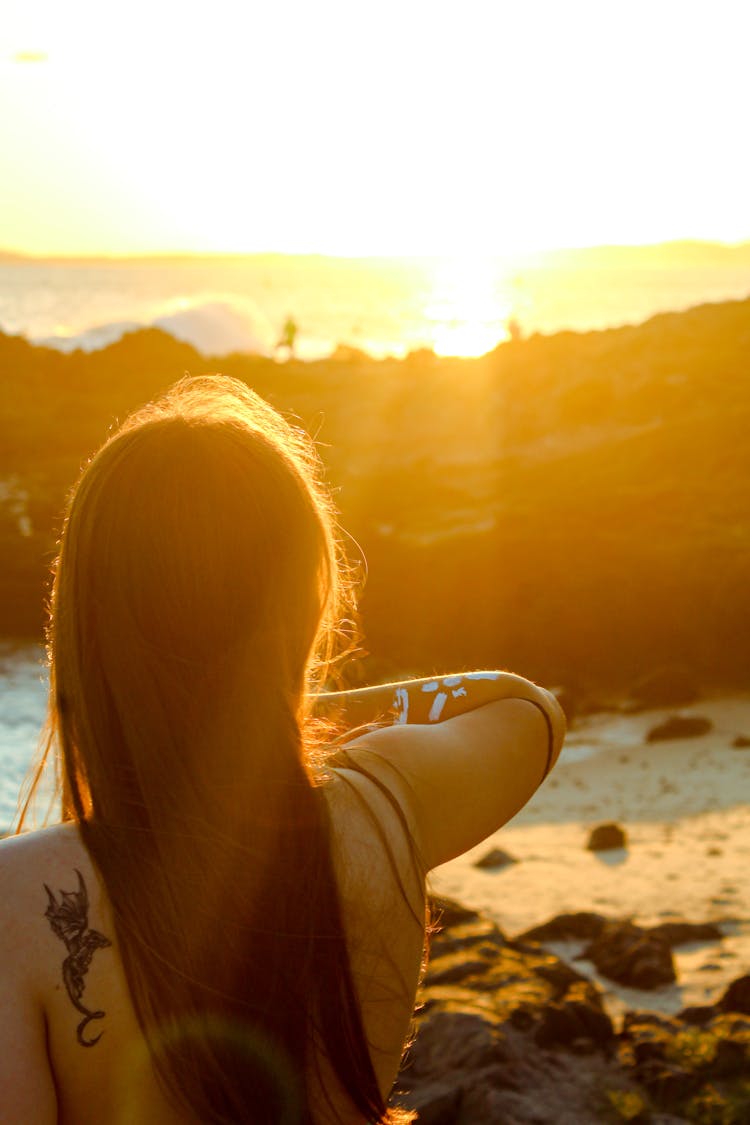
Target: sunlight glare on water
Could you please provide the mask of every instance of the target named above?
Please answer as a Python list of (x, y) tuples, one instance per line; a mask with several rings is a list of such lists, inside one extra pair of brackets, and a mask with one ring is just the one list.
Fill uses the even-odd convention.
[[(47, 690), (47, 681), (41, 646), (0, 640), (0, 835), (9, 829), (15, 817), (20, 790), (35, 751), (44, 719)], [(40, 809), (44, 807), (50, 791), (47, 786), (40, 802)]]
[(509, 337), (508, 322), (516, 310), (511, 277), (496, 259), (469, 257), (448, 259), (436, 263), (432, 280), (432, 288), (423, 311), (424, 317), (429, 326), (430, 344), (437, 355), (472, 357), (481, 356)]

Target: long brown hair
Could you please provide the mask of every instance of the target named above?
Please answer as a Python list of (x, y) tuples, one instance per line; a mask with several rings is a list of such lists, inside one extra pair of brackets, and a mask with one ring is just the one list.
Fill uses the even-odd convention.
[(389, 1119), (371, 1062), (350, 967), (332, 860), (328, 820), (314, 765), (315, 747), (308, 711), (310, 692), (325, 676), (347, 592), (332, 510), (312, 443), (242, 383), (219, 376), (183, 379), (162, 398), (129, 418), (88, 464), (69, 502), (53, 584), (48, 642), (51, 679), (48, 746), (55, 745), (62, 766), (63, 818), (74, 819), (107, 887), (130, 993), (159, 1077), (174, 1104), (200, 1122), (294, 1125), (311, 1121), (305, 1079), (321, 1054), (359, 1112), (369, 1121)]

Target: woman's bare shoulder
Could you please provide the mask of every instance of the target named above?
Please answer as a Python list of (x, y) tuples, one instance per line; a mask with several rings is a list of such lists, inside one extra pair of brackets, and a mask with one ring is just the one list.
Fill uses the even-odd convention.
[(72, 822), (66, 822), (4, 838), (0, 842), (0, 888), (13, 888), (16, 893), (22, 893), (25, 886), (40, 878), (47, 883), (61, 872), (67, 877), (72, 870), (79, 868), (84, 874), (92, 872), (92, 865), (76, 824)]
[(0, 931), (0, 942), (5, 965), (17, 962), (18, 972), (29, 971), (32, 980), (38, 980), (38, 964), (35, 972), (29, 952), (43, 942), (46, 948), (49, 927), (44, 924), (44, 918), (52, 899), (62, 903), (64, 891), (80, 894), (83, 885), (87, 906), (97, 915), (101, 905), (101, 891), (91, 862), (75, 824), (64, 823), (0, 840), (0, 899), (4, 923)]

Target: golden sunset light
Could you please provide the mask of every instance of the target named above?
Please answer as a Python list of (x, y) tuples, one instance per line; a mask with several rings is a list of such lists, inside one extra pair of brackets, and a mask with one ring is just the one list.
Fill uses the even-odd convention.
[(750, 1121), (750, 692), (747, 681), (750, 628), (750, 158), (747, 140), (749, 0), (212, 0), (6, 0), (0, 15), (0, 973), (0, 1117), (3, 1122), (200, 1122), (204, 1125), (632, 1125), (660, 1121), (745, 1125)]

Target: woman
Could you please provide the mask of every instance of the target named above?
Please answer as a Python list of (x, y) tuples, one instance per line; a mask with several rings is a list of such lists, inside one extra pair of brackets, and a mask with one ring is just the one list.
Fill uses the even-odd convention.
[[(127, 420), (86, 467), (69, 504), (53, 585), (49, 630), (50, 700), (47, 743), (58, 765), (63, 822), (0, 845), (0, 879), (5, 921), (0, 938), (0, 1122), (94, 1123), (249, 1122), (267, 1125), (408, 1121), (385, 1107), (408, 1033), (425, 944), (425, 872), (487, 837), (525, 803), (558, 755), (565, 725), (554, 697), (524, 679), (503, 673), (477, 673), (341, 693), (323, 694), (349, 592), (329, 501), (310, 442), (242, 384), (219, 376), (182, 380), (162, 399)], [(334, 710), (351, 736), (331, 754), (333, 725), (319, 717)]]

